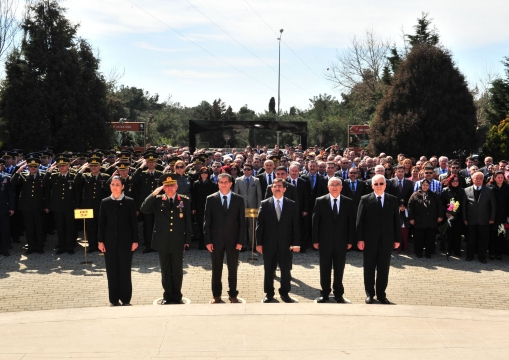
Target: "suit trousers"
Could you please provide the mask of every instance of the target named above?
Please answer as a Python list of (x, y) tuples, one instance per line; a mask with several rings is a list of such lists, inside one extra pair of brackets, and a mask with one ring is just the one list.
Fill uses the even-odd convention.
[(26, 211), (22, 212), (23, 217), (23, 221), (25, 226), (26, 232), (26, 236), (29, 250), (42, 250), (44, 246), (44, 231), (43, 218), (44, 214), (42, 211), (38, 212)]
[(292, 260), (291, 253), (289, 250), (282, 251), (278, 250), (275, 253), (269, 253), (263, 252), (264, 266), (264, 291), (268, 297), (273, 297), (275, 293), (274, 284), (274, 271), (279, 264), (281, 275), (279, 293), (281, 295), (288, 295), (291, 289), (291, 264)]
[(152, 212), (152, 214), (145, 214), (141, 213), (142, 217), (143, 226), (144, 246), (146, 246), (146, 248), (151, 248), (151, 244), (154, 227), (155, 221), (155, 216)]
[(53, 211), (57, 229), (58, 245), (59, 249), (64, 250), (70, 250), (74, 249), (76, 240), (75, 223), (74, 214), (73, 210), (69, 211)]
[[(366, 295), (373, 297), (376, 295), (379, 300), (386, 298), (386, 290), (388, 283), (390, 264), (392, 249), (388, 244), (384, 244), (381, 238), (374, 244), (372, 244), (368, 250), (364, 249), (363, 254), (363, 271), (365, 291)], [(375, 271), (376, 273), (376, 281), (375, 278)]]
[(164, 290), (163, 299), (169, 302), (178, 302), (182, 299), (182, 295), (181, 291), (183, 278), (183, 253), (178, 253), (158, 252), (161, 269), (162, 279), (162, 285)]
[(234, 248), (230, 249), (220, 248), (215, 248), (211, 254), (212, 264), (212, 278), (211, 282), (213, 297), (220, 297), (222, 293), (222, 275), (224, 255), (226, 252), (227, 259), (229, 296), (233, 297), (237, 297), (238, 293), (237, 288), (237, 275), (238, 267), (239, 251)]
[(11, 231), (10, 232), (10, 236), (13, 241), (19, 241), (19, 237), (22, 235), (24, 230), (23, 217), (20, 211), (15, 211), (14, 215), (10, 216), (10, 227)]
[(346, 258), (346, 244), (343, 250), (341, 250), (336, 247), (331, 250), (319, 250), (320, 278), (321, 291), (320, 293), (322, 297), (328, 297), (331, 292), (331, 274), (333, 268), (334, 270), (334, 279), (333, 284), (334, 296), (338, 298), (343, 296), (344, 292), (344, 287), (342, 283), (343, 276)]
[(501, 256), (502, 254), (505, 240), (505, 236), (503, 235), (498, 235), (498, 226), (500, 226), (501, 225), (497, 223), (490, 225), (489, 251), (489, 255), (492, 256)]
[(435, 237), (437, 230), (436, 228), (418, 228), (414, 227), (414, 253), (419, 256), (422, 256), (423, 252), (423, 248), (425, 247), (425, 254), (430, 255), (434, 253), (435, 247)]
[(10, 242), (10, 221), (8, 213), (4, 214), (0, 214), (0, 252), (5, 253), (9, 252)]
[(490, 225), (467, 225), (467, 257), (474, 257), (476, 250), (480, 259), (485, 258), (487, 253), (489, 237), (490, 229)]
[(105, 256), (106, 269), (108, 284), (109, 301), (114, 304), (120, 300), (123, 304), (130, 303), (132, 295), (132, 290), (131, 271), (133, 252), (128, 249), (111, 248), (107, 246)]

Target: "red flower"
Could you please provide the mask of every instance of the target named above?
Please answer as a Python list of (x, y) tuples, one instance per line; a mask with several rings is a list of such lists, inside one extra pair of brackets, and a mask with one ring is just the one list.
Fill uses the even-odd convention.
[(504, 224), (504, 229), (509, 229), (509, 224), (507, 223)]
[(181, 201), (179, 200), (181, 200), (180, 196), (177, 195), (177, 200)]

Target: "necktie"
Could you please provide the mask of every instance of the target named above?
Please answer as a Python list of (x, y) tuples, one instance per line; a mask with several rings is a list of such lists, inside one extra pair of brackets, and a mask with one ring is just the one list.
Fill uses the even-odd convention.
[(476, 186), (474, 193), (475, 198), (476, 202), (478, 202), (480, 193), (480, 189), (477, 187)]
[(272, 176), (270, 173), (268, 176), (268, 184), (271, 185), (272, 183)]
[(246, 185), (248, 189), (249, 187), (249, 178), (246, 178)]
[(402, 191), (402, 181), (400, 180), (398, 181), (399, 185), (398, 186), (400, 194)]
[(351, 189), (352, 193), (356, 194), (355, 193), (355, 182), (351, 182)]
[(313, 190), (315, 186), (315, 176), (313, 175), (311, 175), (311, 184)]
[(171, 205), (169, 206), (171, 210), (173, 208), (174, 202), (173, 198), (170, 198), (169, 204)]
[(227, 196), (223, 196), (223, 208), (226, 213), (228, 209), (227, 202)]
[(343, 171), (343, 178), (346, 179), (347, 177), (347, 172), (345, 171)]
[(338, 213), (337, 204), (337, 199), (332, 199), (334, 200), (333, 209), (334, 218), (336, 218)]
[(279, 222), (281, 215), (281, 213), (280, 200), (277, 200), (276, 212), (278, 220)]
[(378, 204), (381, 210), (383, 208), (381, 198), (381, 196), (379, 196), (377, 197), (378, 203)]
[(292, 180), (292, 183), (295, 187), (296, 185), (296, 184), (295, 180)]

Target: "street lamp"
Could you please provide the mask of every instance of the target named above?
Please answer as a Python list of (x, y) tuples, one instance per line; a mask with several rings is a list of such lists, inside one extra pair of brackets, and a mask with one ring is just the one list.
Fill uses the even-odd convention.
[[(280, 56), (281, 40), (284, 29), (280, 29), (280, 37), (276, 39), (279, 41), (279, 55), (278, 74), (278, 122), (280, 119)], [(279, 146), (279, 135), (280, 133), (281, 132), (277, 131), (277, 143)]]

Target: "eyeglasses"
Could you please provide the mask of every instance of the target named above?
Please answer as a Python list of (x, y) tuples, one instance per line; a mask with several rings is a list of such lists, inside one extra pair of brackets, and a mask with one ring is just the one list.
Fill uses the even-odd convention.
[(374, 186), (381, 186), (385, 185), (385, 183), (373, 183)]
[(425, 172), (425, 174), (433, 174), (433, 172)]
[(451, 169), (459, 169), (459, 167), (451, 167)]
[(245, 168), (242, 170), (247, 171), (252, 171), (252, 169), (250, 168)]
[(185, 167), (181, 165), (174, 167), (177, 169), (182, 169)]
[(204, 174), (208, 175), (208, 172), (200, 172), (200, 174)]
[(212, 168), (219, 168), (221, 166), (212, 166)]
[(452, 183), (457, 182), (459, 183), (459, 180), (455, 179), (451, 180), (451, 182), (454, 182)]

